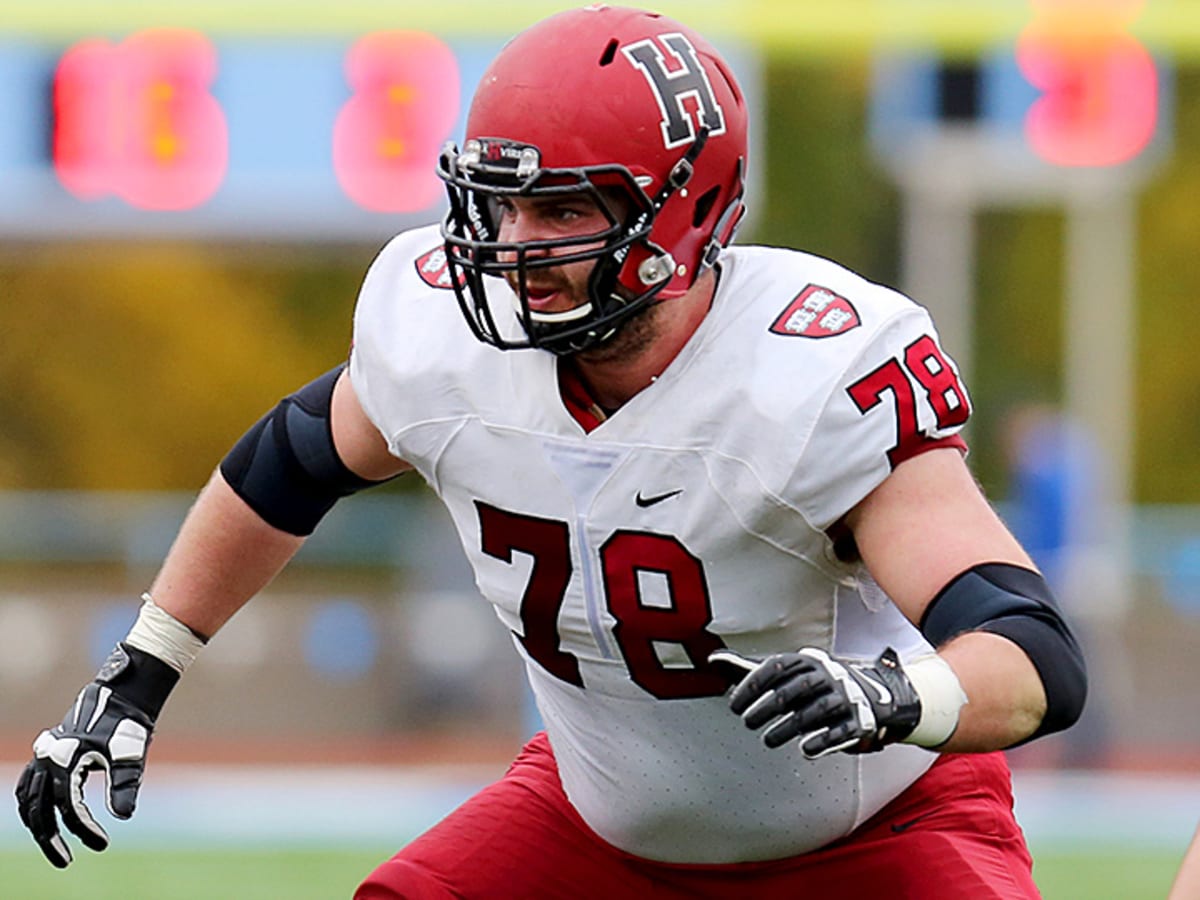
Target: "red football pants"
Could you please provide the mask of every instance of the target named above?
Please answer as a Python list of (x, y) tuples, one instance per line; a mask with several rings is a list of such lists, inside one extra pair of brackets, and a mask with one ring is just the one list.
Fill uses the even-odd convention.
[(483, 790), (375, 870), (359, 888), (355, 900), (402, 898), (409, 900), (494, 900), (498, 898), (587, 900), (782, 897), (886, 898), (893, 900), (979, 900), (1040, 897), (1031, 874), (1032, 862), (1013, 814), (1009, 770), (1002, 753), (945, 755), (920, 779), (849, 836), (816, 851), (781, 860), (721, 865), (684, 865), (655, 862), (629, 855), (604, 842), (587, 827), (564, 795), (548, 742), (543, 732), (530, 741), (502, 779)]

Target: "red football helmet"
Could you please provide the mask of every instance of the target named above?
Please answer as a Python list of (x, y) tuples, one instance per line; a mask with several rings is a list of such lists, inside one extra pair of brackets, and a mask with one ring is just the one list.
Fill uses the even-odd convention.
[[(439, 174), (447, 184), (451, 204), (442, 226), (451, 273), (461, 307), (476, 336), (501, 348), (540, 347), (556, 353), (574, 353), (610, 339), (624, 322), (655, 299), (681, 296), (730, 240), (742, 215), (748, 120), (743, 95), (726, 63), (700, 35), (669, 18), (641, 10), (595, 5), (557, 14), (524, 31), (507, 44), (485, 72), (470, 107), (463, 149), (448, 144), (439, 159)], [(503, 243), (498, 240), (494, 202), (506, 196), (539, 196), (579, 192), (590, 194), (609, 222), (608, 229), (576, 238)], [(590, 259), (598, 260), (589, 280), (590, 303), (568, 313), (546, 314), (530, 309), (526, 286), (527, 270)], [(518, 340), (489, 305), (483, 276), (517, 272), (517, 315), (526, 337)]]

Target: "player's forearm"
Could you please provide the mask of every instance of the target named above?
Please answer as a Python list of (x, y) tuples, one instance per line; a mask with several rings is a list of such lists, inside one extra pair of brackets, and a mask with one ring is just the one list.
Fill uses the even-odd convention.
[(984, 632), (971, 632), (954, 639), (941, 648), (940, 654), (953, 668), (969, 701), (960, 710), (958, 725), (952, 737), (938, 749), (948, 752), (977, 752), (1002, 749), (1028, 737), (1037, 729), (1046, 710), (1046, 698), (1038, 673), (1024, 652), (1007, 638)]
[(231, 489), (220, 473), (216, 472), (196, 500), (151, 588), (151, 595), (158, 606), (201, 635), (211, 636), (243, 605), (274, 578), (300, 548), (304, 539), (277, 529), (264, 521)]

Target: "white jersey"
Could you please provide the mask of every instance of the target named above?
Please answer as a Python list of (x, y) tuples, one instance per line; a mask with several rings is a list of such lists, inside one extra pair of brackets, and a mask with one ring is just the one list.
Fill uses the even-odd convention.
[[(737, 246), (722, 253), (720, 279), (711, 312), (661, 377), (588, 434), (569, 413), (559, 392), (556, 357), (541, 351), (502, 352), (472, 337), (447, 282), (436, 227), (401, 234), (380, 254), (363, 285), (356, 316), (351, 376), (358, 398), (394, 453), (413, 465), (441, 497), (453, 518), (478, 582), (523, 656), (569, 799), (597, 835), (624, 851), (665, 862), (712, 863), (780, 858), (815, 849), (850, 832), (923, 774), (936, 755), (911, 745), (892, 745), (880, 753), (805, 760), (795, 746), (769, 750), (728, 708), (724, 683), (703, 663), (721, 645), (754, 657), (813, 645), (843, 657), (872, 660), (889, 644), (907, 659), (931, 648), (859, 566), (838, 562), (825, 531), (888, 475), (894, 458), (958, 431), (967, 415), (967, 399), (922, 307), (829, 261), (789, 250)], [(488, 290), (509, 292), (496, 278)]]

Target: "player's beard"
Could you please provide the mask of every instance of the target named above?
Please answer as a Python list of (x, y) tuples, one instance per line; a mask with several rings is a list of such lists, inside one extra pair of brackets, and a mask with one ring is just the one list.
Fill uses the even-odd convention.
[(578, 360), (590, 364), (607, 364), (617, 362), (628, 362), (638, 357), (648, 350), (656, 341), (660, 333), (659, 313), (660, 303), (651, 302), (622, 323), (615, 334), (600, 345), (583, 350), (575, 355)]

